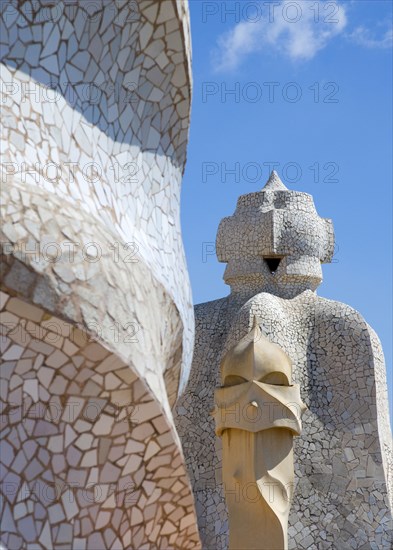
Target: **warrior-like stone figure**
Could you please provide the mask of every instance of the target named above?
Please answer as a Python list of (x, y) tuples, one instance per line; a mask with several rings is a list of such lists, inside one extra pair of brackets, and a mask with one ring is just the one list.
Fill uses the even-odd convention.
[(276, 345), (271, 343), (262, 334), (254, 317), (254, 326), (251, 332), (226, 354), (221, 364), (221, 379), (224, 386), (216, 390), (216, 408), (214, 412), (217, 435), (222, 436), (223, 444), (223, 478), (229, 515), (229, 549), (282, 550), (287, 548), (287, 527), (290, 504), (292, 499), (294, 475), (293, 458), (293, 435), (300, 435), (301, 429), (300, 415), (305, 408), (300, 398), (299, 385), (291, 385), (292, 369), (290, 358)]
[[(224, 497), (228, 489), (225, 463), (226, 441), (216, 435), (214, 421), (209, 413), (213, 408), (216, 389), (221, 386), (220, 363), (230, 349), (251, 331), (255, 315), (264, 336), (283, 350), (293, 364), (292, 379), (300, 386), (301, 398), (307, 407), (302, 419), (302, 434), (294, 440), (295, 485), (288, 525), (288, 548), (313, 550), (392, 549), (392, 442), (389, 420), (386, 378), (383, 354), (377, 336), (360, 314), (347, 305), (319, 297), (315, 291), (322, 281), (321, 263), (331, 262), (334, 249), (332, 221), (318, 217), (311, 195), (288, 190), (274, 172), (262, 190), (239, 197), (234, 215), (223, 220), (219, 227), (216, 245), (218, 260), (227, 263), (224, 279), (232, 290), (227, 297), (196, 306), (196, 343), (190, 382), (178, 406), (177, 426), (180, 433), (196, 500), (199, 527), (204, 549), (227, 550), (229, 536), (228, 515), (232, 523), (231, 508)], [(252, 513), (242, 515), (242, 529), (251, 529), (256, 520)], [(255, 463), (263, 469), (264, 449), (257, 447)], [(232, 438), (233, 427), (228, 432), (231, 450), (245, 444)], [(279, 461), (279, 453), (270, 441), (271, 454)], [(254, 480), (261, 474), (251, 469)], [(270, 430), (259, 432), (266, 436)]]

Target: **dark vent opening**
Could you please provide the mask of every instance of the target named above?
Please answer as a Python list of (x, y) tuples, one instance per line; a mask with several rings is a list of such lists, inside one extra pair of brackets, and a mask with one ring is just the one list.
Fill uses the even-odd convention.
[(264, 260), (266, 263), (271, 273), (274, 274), (276, 271), (280, 263), (281, 259), (282, 258), (264, 258)]

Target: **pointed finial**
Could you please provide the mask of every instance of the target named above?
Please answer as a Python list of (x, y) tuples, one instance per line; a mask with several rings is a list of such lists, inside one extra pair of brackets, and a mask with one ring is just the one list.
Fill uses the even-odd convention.
[(281, 180), (276, 171), (274, 169), (271, 173), (269, 178), (267, 182), (262, 190), (265, 191), (271, 191), (288, 190)]

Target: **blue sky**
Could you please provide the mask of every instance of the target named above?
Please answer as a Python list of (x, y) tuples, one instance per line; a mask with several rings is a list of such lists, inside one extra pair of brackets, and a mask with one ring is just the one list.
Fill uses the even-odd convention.
[(210, 2), (190, 0), (193, 58), (194, 93), (188, 157), (182, 192), (182, 229), (195, 304), (228, 295), (229, 289), (222, 280), (225, 264), (218, 263), (213, 251), (218, 224), (223, 217), (233, 213), (239, 195), (262, 189), (273, 164), (287, 187), (312, 194), (319, 214), (333, 219), (337, 245), (333, 264), (323, 265), (324, 281), (318, 291), (319, 295), (349, 304), (360, 312), (377, 332), (382, 341), (387, 365), (391, 406), (393, 401), (392, 358), (392, 95), (392, 33), (391, 29), (392, 5), (391, 1), (301, 2), (275, 2), (275, 9), (270, 2)]

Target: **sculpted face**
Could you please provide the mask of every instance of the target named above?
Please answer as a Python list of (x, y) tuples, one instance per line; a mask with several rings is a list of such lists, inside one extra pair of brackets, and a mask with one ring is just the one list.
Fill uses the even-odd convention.
[(279, 346), (273, 344), (266, 338), (262, 334), (255, 318), (253, 330), (226, 354), (221, 364), (221, 378), (223, 386), (215, 391), (216, 407), (214, 414), (216, 422), (216, 432), (219, 436), (227, 429), (233, 428), (240, 429), (255, 433), (273, 428), (283, 428), (288, 429), (295, 435), (299, 435), (301, 431), (301, 415), (305, 407), (300, 398), (299, 385), (291, 385), (291, 374), (292, 368), (290, 359)]

